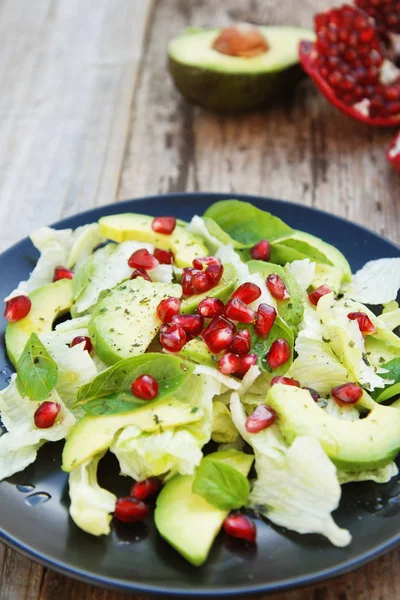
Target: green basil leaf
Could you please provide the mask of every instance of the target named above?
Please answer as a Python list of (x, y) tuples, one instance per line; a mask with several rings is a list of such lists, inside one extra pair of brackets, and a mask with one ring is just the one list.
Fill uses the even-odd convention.
[(90, 282), (90, 279), (92, 272), (93, 263), (92, 256), (88, 256), (82, 263), (75, 273), (72, 282), (72, 291), (74, 300), (76, 300), (87, 286)]
[(87, 414), (94, 416), (109, 415), (120, 414), (132, 411), (142, 407), (149, 402), (137, 399), (131, 394), (124, 392), (98, 398), (90, 401), (83, 405), (82, 407)]
[(387, 385), (383, 390), (378, 388), (372, 393), (372, 397), (378, 402), (383, 402), (400, 394), (400, 358), (393, 358), (393, 359), (379, 366), (388, 371), (385, 373), (380, 373), (381, 378), (392, 380), (392, 383)]
[[(151, 375), (158, 382), (159, 390), (156, 400), (160, 400), (165, 397), (174, 394), (183, 384), (194, 370), (194, 366), (187, 363), (178, 357), (156, 353), (150, 353), (128, 358), (116, 363), (98, 375), (89, 383), (81, 387), (78, 391), (76, 406), (83, 405), (93, 400), (110, 396), (124, 392), (130, 396), (133, 402), (137, 400), (130, 392), (132, 382), (139, 376), (144, 374)], [(113, 406), (115, 411), (117, 406), (125, 407), (119, 403)]]
[(17, 383), (18, 389), (21, 395), (27, 396), (34, 401), (42, 401), (48, 398), (58, 381), (58, 368), (56, 363), (36, 334), (32, 333), (17, 363)]
[(223, 462), (216, 460), (207, 460), (207, 458), (201, 462), (197, 470), (193, 484), (193, 492), (201, 496), (208, 502), (219, 509), (224, 510), (229, 510), (242, 507), (246, 505), (250, 491), (250, 487), (248, 479), (241, 473), (233, 467)]
[(257, 243), (263, 239), (267, 239), (271, 242), (281, 239), (286, 238), (294, 233), (293, 229), (286, 224), (279, 218), (248, 203), (233, 199), (216, 202), (208, 208), (203, 216), (211, 219), (236, 242), (238, 242), (244, 247), (249, 247)]

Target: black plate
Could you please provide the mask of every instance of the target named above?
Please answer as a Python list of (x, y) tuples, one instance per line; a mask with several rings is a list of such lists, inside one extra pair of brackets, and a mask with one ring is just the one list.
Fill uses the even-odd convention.
[[(232, 596), (245, 593), (270, 592), (310, 583), (346, 572), (394, 547), (400, 540), (400, 476), (385, 485), (366, 483), (345, 486), (340, 507), (335, 515), (338, 525), (350, 529), (354, 541), (345, 549), (335, 548), (318, 535), (301, 535), (258, 521), (258, 544), (252, 547), (220, 535), (205, 566), (198, 568), (192, 567), (158, 536), (151, 519), (144, 526), (114, 524), (111, 536), (97, 539), (79, 530), (69, 518), (67, 476), (60, 469), (61, 444), (48, 444), (42, 447), (36, 462), (21, 473), (0, 484), (0, 535), (5, 542), (19, 551), (53, 569), (75, 578), (113, 589), (174, 595)], [(353, 272), (368, 260), (383, 257), (400, 257), (400, 248), (369, 231), (347, 221), (307, 207), (259, 197), (237, 196), (277, 215), (293, 226), (319, 236), (338, 247), (350, 261)], [(103, 215), (129, 211), (158, 215), (169, 214), (188, 220), (195, 214), (201, 214), (212, 202), (228, 197), (221, 194), (205, 194), (195, 193), (151, 197), (95, 209), (57, 223), (57, 228), (74, 227), (96, 220)], [(38, 256), (29, 240), (25, 239), (0, 256), (0, 297), (5, 297), (21, 280), (27, 277)], [(118, 494), (127, 494), (130, 481), (118, 476), (118, 465), (111, 455), (101, 461), (100, 482)], [(5, 387), (10, 371), (3, 344), (0, 350), (0, 373)], [(25, 486), (35, 486), (30, 492)]]

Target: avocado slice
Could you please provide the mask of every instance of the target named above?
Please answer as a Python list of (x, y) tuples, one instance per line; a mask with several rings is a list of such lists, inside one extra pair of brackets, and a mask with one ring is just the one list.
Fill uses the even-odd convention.
[(339, 293), (343, 279), (343, 272), (339, 267), (331, 266), (326, 264), (316, 263), (315, 271), (313, 279), (311, 283), (311, 287), (315, 289), (322, 285), (326, 285), (333, 291), (337, 294)]
[(224, 270), (222, 278), (218, 285), (208, 291), (201, 294), (196, 294), (183, 299), (181, 306), (181, 313), (187, 314), (195, 312), (201, 301), (208, 297), (215, 297), (220, 299), (224, 302), (228, 300), (236, 288), (238, 280), (236, 270), (231, 264), (227, 263), (224, 266)]
[(31, 292), (29, 296), (31, 301), (31, 309), (28, 315), (19, 321), (7, 324), (5, 335), (5, 341), (8, 355), (12, 364), (16, 367), (19, 357), (32, 333), (40, 334), (50, 332), (56, 318), (69, 311), (73, 303), (72, 288), (72, 281), (69, 279), (62, 279), (54, 283), (50, 283), (40, 287)]
[(215, 367), (218, 356), (214, 355), (208, 348), (204, 341), (199, 338), (194, 338), (186, 343), (183, 347), (179, 354), (180, 357), (205, 366)]
[(290, 386), (275, 384), (269, 391), (265, 402), (277, 412), (279, 427), (284, 437), (290, 445), (297, 436), (310, 436), (318, 439), (330, 459), (341, 469), (353, 471), (376, 469), (395, 459), (400, 449), (400, 411), (392, 407), (379, 405), (366, 397), (361, 400), (370, 410), (366, 417), (355, 421), (340, 420), (326, 413), (314, 401), (308, 391)]
[(90, 320), (88, 328), (90, 336), (97, 353), (101, 360), (107, 364), (113, 364), (119, 360), (144, 353), (157, 333), (161, 323), (156, 313), (156, 309), (161, 300), (172, 296), (181, 298), (182, 291), (180, 284), (150, 282), (140, 277), (133, 280), (127, 280), (114, 288), (98, 302)]
[[(164, 486), (158, 497), (154, 517), (156, 526), (161, 536), (170, 544), (187, 560), (195, 566), (200, 566), (206, 561), (213, 542), (219, 531), (229, 511), (217, 509), (199, 495), (192, 492), (192, 487), (195, 477), (177, 475)], [(235, 450), (228, 450), (207, 455), (203, 460), (221, 460), (236, 469), (245, 476), (249, 474), (254, 457)]]
[(298, 331), (298, 327), (302, 321), (304, 312), (303, 292), (296, 280), (284, 267), (275, 264), (257, 260), (252, 260), (247, 263), (250, 273), (260, 273), (265, 280), (271, 274), (276, 274), (282, 279), (291, 297), (286, 300), (276, 300), (277, 308), (279, 314), (282, 318), (291, 328), (296, 335)]
[(86, 415), (77, 422), (69, 433), (62, 455), (62, 469), (68, 472), (75, 468), (95, 455), (106, 450), (110, 447), (117, 432), (123, 428), (132, 425), (139, 427), (143, 432), (150, 433), (198, 421), (203, 417), (203, 409), (191, 410), (195, 407), (187, 403), (183, 403), (171, 397), (167, 397), (160, 401), (155, 400), (142, 407), (125, 413), (105, 416), (96, 416)]
[(169, 235), (156, 232), (151, 227), (153, 219), (151, 216), (132, 213), (119, 214), (102, 217), (99, 221), (100, 229), (100, 233), (111, 240), (118, 242), (122, 242), (128, 240), (134, 240), (149, 243), (160, 249), (171, 250), (174, 254), (176, 265), (181, 268), (192, 266), (193, 259), (208, 255), (207, 249), (199, 239), (187, 231), (185, 222), (178, 222), (173, 232)]
[(176, 87), (187, 100), (209, 110), (234, 112), (252, 109), (272, 102), (282, 95), (293, 86), (294, 81), (301, 73), (296, 67), (298, 63), (298, 45), (301, 40), (314, 40), (316, 35), (311, 31), (294, 27), (269, 26), (258, 28), (267, 41), (268, 50), (256, 56), (250, 57), (229, 56), (213, 49), (213, 45), (222, 29), (209, 29), (189, 28), (172, 40), (168, 47), (169, 69)]

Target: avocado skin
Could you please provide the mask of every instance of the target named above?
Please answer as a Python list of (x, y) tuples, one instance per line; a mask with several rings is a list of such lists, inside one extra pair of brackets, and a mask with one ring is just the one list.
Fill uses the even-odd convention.
[(261, 107), (271, 106), (288, 94), (295, 84), (303, 78), (304, 74), (297, 64), (280, 71), (259, 73), (240, 74), (217, 72), (208, 69), (186, 65), (169, 56), (168, 61), (169, 70), (177, 89), (189, 102), (214, 112), (229, 112), (233, 113), (249, 111)]

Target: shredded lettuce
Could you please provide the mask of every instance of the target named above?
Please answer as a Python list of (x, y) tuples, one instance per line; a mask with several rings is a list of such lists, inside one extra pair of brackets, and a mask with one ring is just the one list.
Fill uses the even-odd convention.
[(69, 269), (76, 265), (79, 266), (86, 258), (90, 256), (97, 246), (104, 244), (107, 240), (100, 232), (100, 227), (98, 223), (92, 223), (77, 228), (72, 235), (72, 244), (65, 264), (60, 262)]
[(399, 306), (397, 302), (391, 302), (385, 306), (383, 311), (379, 318), (381, 322), (383, 322), (386, 327), (392, 331), (398, 327), (400, 327), (400, 310)]
[(386, 465), (374, 470), (351, 472), (353, 471), (343, 471), (338, 468), (338, 479), (341, 485), (352, 482), (371, 481), (378, 483), (387, 483), (390, 479), (398, 474), (398, 469), (396, 463), (392, 461)]
[(289, 272), (295, 278), (297, 282), (304, 291), (310, 286), (314, 278), (316, 266), (316, 263), (311, 261), (310, 259), (304, 259), (302, 260), (295, 260), (291, 262), (286, 264), (285, 267)]
[(233, 423), (230, 411), (224, 403), (216, 399), (213, 404), (212, 428), (212, 432), (211, 436), (214, 441), (220, 443), (231, 443), (236, 441), (238, 437), (238, 431)]
[(353, 300), (357, 300), (366, 304), (374, 305), (387, 303), (395, 300), (400, 286), (400, 258), (384, 258), (367, 262), (353, 277), (351, 282), (345, 291)]
[(100, 487), (97, 481), (97, 470), (99, 461), (103, 455), (98, 455), (70, 472), (69, 479), (69, 492), (71, 501), (70, 510), (70, 514), (76, 525), (86, 532), (96, 536), (105, 535), (110, 533), (111, 514), (115, 510), (116, 496), (110, 492)]
[(222, 245), (221, 241), (215, 236), (210, 233), (207, 227), (203, 218), (197, 215), (195, 215), (190, 222), (186, 227), (186, 230), (193, 235), (203, 240), (213, 253), (217, 249)]

